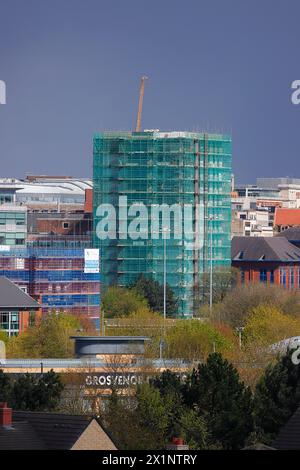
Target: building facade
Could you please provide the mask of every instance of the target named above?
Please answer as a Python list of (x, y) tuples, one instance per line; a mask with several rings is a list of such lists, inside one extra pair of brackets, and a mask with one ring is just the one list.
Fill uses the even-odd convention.
[(239, 269), (239, 279), (241, 284), (246, 284), (250, 282), (262, 282), (270, 285), (274, 284), (289, 289), (300, 289), (300, 249), (296, 246), (288, 241), (285, 237), (276, 236), (271, 238), (267, 237), (234, 237), (232, 240), (232, 266)]
[(40, 303), (42, 315), (53, 313), (59, 314), (64, 313), (71, 314), (91, 320), (97, 329), (99, 326), (100, 302), (100, 279), (99, 269), (90, 270), (86, 268), (86, 248), (70, 248), (28, 246), (23, 248), (13, 247), (0, 247), (0, 276), (5, 276)]
[(24, 245), (26, 244), (27, 236), (27, 211), (25, 207), (7, 203), (0, 205), (0, 245), (17, 246)]
[[(210, 269), (211, 249), (213, 268), (230, 265), (230, 230), (231, 216), (230, 201), (231, 179), (231, 141), (230, 136), (184, 132), (172, 132), (146, 131), (138, 133), (127, 132), (98, 134), (94, 138), (93, 198), (94, 212), (94, 245), (100, 247), (102, 280), (105, 285), (115, 284), (123, 286), (127, 286), (134, 282), (140, 273), (153, 277), (162, 284), (164, 277), (164, 260), (166, 260), (166, 279), (179, 301), (178, 315), (190, 316), (194, 313), (196, 299), (205, 295), (201, 283), (201, 275)], [(164, 204), (169, 208), (175, 204), (185, 211), (185, 207), (190, 207), (179, 221), (183, 236), (175, 238), (175, 213), (172, 227), (163, 226), (161, 218), (153, 231), (152, 210)], [(98, 228), (103, 214), (98, 207), (104, 204), (110, 204), (115, 208), (118, 219), (116, 225), (117, 233), (115, 237), (99, 238)], [(137, 215), (133, 205), (146, 206), (147, 214), (142, 209), (139, 213), (143, 233), (134, 239), (124, 232)], [(126, 196), (126, 207), (120, 206), (120, 197)]]

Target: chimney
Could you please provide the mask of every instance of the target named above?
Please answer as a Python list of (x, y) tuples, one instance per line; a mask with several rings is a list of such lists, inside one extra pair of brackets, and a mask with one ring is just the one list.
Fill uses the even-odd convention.
[(3, 426), (11, 426), (12, 424), (12, 409), (7, 407), (7, 403), (5, 402), (0, 402), (0, 427)]
[(166, 446), (166, 450), (189, 450), (189, 446), (185, 444), (184, 445), (184, 441), (182, 438), (174, 437), (173, 437), (171, 441), (171, 443)]

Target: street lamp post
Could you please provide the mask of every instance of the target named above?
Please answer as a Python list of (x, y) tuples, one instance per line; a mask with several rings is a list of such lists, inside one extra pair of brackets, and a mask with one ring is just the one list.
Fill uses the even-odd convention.
[(166, 295), (167, 273), (166, 270), (167, 261), (166, 242), (166, 234), (169, 230), (167, 226), (162, 228), (163, 240), (163, 307), (164, 327), (164, 335), (165, 337), (166, 329), (166, 320), (167, 314)]
[(242, 335), (244, 328), (245, 327), (236, 327), (236, 331), (238, 332), (239, 342), (239, 349), (242, 349)]
[(206, 217), (207, 221), (208, 219), (210, 223), (210, 280), (209, 285), (210, 283), (209, 294), (209, 305), (210, 311), (212, 311), (213, 299), (213, 220), (217, 220), (218, 216), (209, 215), (211, 216)]
[(213, 250), (212, 246), (213, 238), (213, 231), (212, 224), (213, 218), (214, 217), (210, 216), (210, 296), (209, 303), (210, 311), (212, 310), (213, 294)]

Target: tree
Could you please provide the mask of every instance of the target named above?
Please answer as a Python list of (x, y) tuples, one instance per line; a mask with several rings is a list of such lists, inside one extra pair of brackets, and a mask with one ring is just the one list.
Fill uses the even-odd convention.
[(0, 331), (0, 341), (3, 341), (6, 345), (8, 341), (9, 340), (9, 336), (8, 335), (5, 331), (1, 330)]
[(102, 300), (102, 309), (105, 313), (105, 318), (127, 317), (127, 316), (147, 307), (147, 302), (142, 295), (138, 293), (135, 289), (131, 289), (122, 287), (114, 286), (110, 286), (104, 293)]
[(277, 306), (283, 313), (295, 316), (299, 315), (300, 309), (300, 297), (299, 293), (288, 291), (281, 286), (267, 285), (263, 283), (255, 282), (237, 286), (227, 294), (222, 303), (216, 306), (213, 313), (215, 319), (229, 324), (233, 327), (240, 327), (245, 326), (247, 320), (254, 308), (265, 305)]
[(166, 338), (167, 348), (167, 353), (168, 357), (176, 359), (182, 359), (190, 361), (201, 361), (206, 359), (207, 355), (215, 350), (221, 352), (231, 348), (232, 344), (229, 338), (224, 336), (212, 323), (200, 321), (196, 319), (192, 320), (177, 320), (175, 324), (167, 330)]
[(19, 377), (14, 383), (12, 389), (12, 395), (9, 401), (14, 409), (20, 410), (39, 411), (52, 411), (57, 407), (64, 387), (63, 386), (58, 374), (57, 374), (52, 370), (39, 377), (27, 373)]
[(270, 443), (277, 434), (279, 430), (288, 420), (297, 409), (300, 403), (300, 366), (292, 363), (291, 356), (294, 351), (290, 351), (279, 359), (275, 364), (270, 364), (266, 369), (263, 375), (256, 386), (254, 398), (254, 415), (257, 432), (264, 435), (264, 439), (266, 443)]
[[(162, 285), (157, 281), (150, 277), (145, 277), (142, 273), (136, 280), (133, 285), (134, 289), (148, 301), (149, 306), (153, 311), (163, 313), (164, 297), (164, 290)], [(174, 295), (173, 291), (167, 283), (166, 288), (166, 308), (167, 316), (171, 317), (176, 315), (178, 310), (178, 302)]]
[(11, 397), (12, 389), (12, 384), (11, 377), (7, 374), (2, 371), (4, 370), (0, 370), (0, 402), (9, 402)]
[(245, 387), (244, 383), (240, 381), (237, 370), (226, 360), (225, 361), (219, 353), (210, 354), (206, 364), (199, 364), (197, 369), (194, 369), (187, 382), (184, 396), (187, 404), (195, 410), (200, 417), (204, 418), (207, 424), (213, 444), (217, 446), (220, 445), (225, 449), (238, 449), (242, 447), (253, 429), (252, 408), (252, 395), (250, 389)]
[(137, 406), (137, 419), (143, 429), (147, 430), (148, 440), (148, 449), (162, 449), (165, 447), (168, 431), (169, 418), (164, 401), (160, 394), (158, 389), (146, 383), (138, 386), (136, 396), (138, 405)]
[(74, 346), (70, 336), (78, 334), (77, 332), (81, 329), (81, 324), (79, 319), (71, 315), (64, 315), (49, 314), (41, 319), (40, 323), (29, 328), (25, 332), (18, 336), (10, 339), (7, 348), (8, 356), (12, 357), (35, 358), (60, 358), (71, 357), (73, 354)]
[[(235, 268), (222, 267), (217, 269), (213, 273), (213, 279), (212, 288), (213, 300), (215, 303), (223, 301), (228, 292), (236, 286), (237, 282), (238, 274), (238, 270)], [(207, 300), (209, 299), (210, 285), (210, 272), (205, 272), (202, 276), (203, 289), (207, 296)]]
[(261, 305), (253, 309), (253, 310), (248, 319), (243, 333), (244, 339), (247, 343), (252, 345), (255, 344), (259, 347), (272, 345), (272, 344), (293, 336), (299, 331), (300, 325), (299, 320), (283, 314), (279, 307), (268, 305)]

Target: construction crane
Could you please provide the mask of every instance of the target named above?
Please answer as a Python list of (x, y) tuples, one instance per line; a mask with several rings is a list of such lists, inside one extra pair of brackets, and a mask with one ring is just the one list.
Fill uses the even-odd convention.
[(143, 99), (144, 95), (145, 81), (149, 78), (146, 76), (142, 76), (141, 79), (139, 97), (138, 110), (136, 126), (136, 132), (140, 132), (141, 130), (141, 121), (142, 115)]

